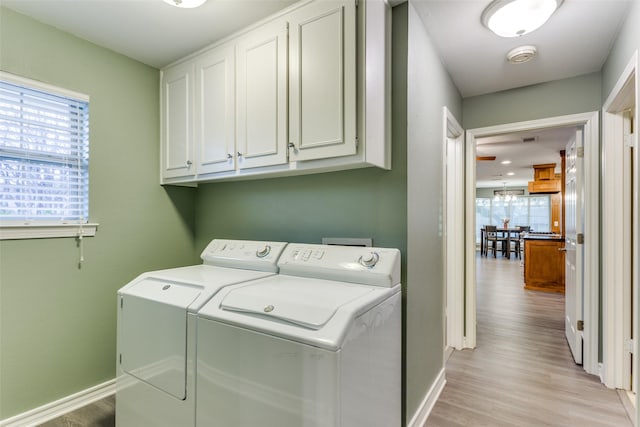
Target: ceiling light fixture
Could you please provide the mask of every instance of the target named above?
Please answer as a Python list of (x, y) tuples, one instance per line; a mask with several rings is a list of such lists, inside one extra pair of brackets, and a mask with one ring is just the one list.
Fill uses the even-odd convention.
[(513, 49), (507, 53), (506, 57), (509, 63), (514, 64), (521, 64), (530, 61), (537, 54), (537, 50), (535, 46), (528, 45), (524, 46), (520, 46)]
[(541, 27), (561, 5), (564, 0), (494, 0), (484, 11), (481, 18), (483, 24), (498, 36), (505, 37), (518, 37), (529, 33)]
[(206, 2), (208, 0), (162, 0), (166, 3), (180, 8), (195, 8), (200, 6)]
[(506, 165), (511, 164), (511, 161), (509, 160), (504, 160), (500, 162), (502, 163), (500, 164)]

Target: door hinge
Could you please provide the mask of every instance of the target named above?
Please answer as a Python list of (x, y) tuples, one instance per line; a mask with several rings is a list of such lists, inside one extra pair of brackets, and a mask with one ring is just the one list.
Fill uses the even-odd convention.
[(120, 307), (122, 310), (123, 306), (123, 299), (124, 301), (123, 297), (120, 297)]
[(119, 363), (122, 364), (122, 355), (120, 352), (119, 357)]
[(580, 331), (584, 331), (584, 321), (582, 320), (578, 320), (577, 323), (577, 330)]
[(633, 354), (634, 352), (634, 340), (632, 339), (626, 339), (624, 343), (624, 349), (625, 351)]
[(584, 156), (584, 147), (577, 147), (576, 154), (578, 158), (583, 158)]
[(625, 147), (630, 148), (635, 148), (636, 146), (634, 136), (634, 134), (629, 134), (624, 136), (624, 143)]
[(578, 245), (579, 244), (584, 244), (584, 234), (582, 233), (578, 233), (576, 237)]

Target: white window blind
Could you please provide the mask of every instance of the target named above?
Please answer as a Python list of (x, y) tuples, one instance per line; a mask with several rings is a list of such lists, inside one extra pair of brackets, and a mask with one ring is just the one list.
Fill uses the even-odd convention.
[(5, 225), (13, 222), (41, 224), (51, 224), (86, 223), (89, 215), (89, 101), (71, 97), (0, 79), (0, 221)]

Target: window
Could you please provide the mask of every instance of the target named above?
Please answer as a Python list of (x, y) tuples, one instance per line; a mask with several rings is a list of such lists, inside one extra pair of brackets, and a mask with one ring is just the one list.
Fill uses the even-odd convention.
[(533, 196), (519, 196), (514, 200), (506, 201), (502, 199), (488, 198), (480, 197), (476, 199), (476, 243), (480, 244), (480, 229), (485, 225), (496, 225), (500, 227), (503, 225), (503, 218), (510, 218), (509, 226), (530, 226), (532, 230), (542, 231), (546, 231), (550, 230), (550, 217), (551, 213), (550, 198), (548, 195), (543, 195)]
[[(15, 231), (27, 227), (72, 227), (85, 235), (92, 235), (91, 226), (85, 234), (82, 226), (88, 223), (89, 207), (89, 97), (0, 72), (0, 222), (2, 238), (15, 238)], [(31, 231), (27, 237), (57, 237), (60, 233), (36, 235)], [(78, 235), (78, 231), (65, 231), (63, 235)]]

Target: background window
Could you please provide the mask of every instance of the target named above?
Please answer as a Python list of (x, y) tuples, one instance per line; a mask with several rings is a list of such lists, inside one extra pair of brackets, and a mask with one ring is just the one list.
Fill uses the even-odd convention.
[(510, 218), (509, 227), (524, 226), (530, 226), (533, 231), (550, 231), (550, 218), (551, 212), (550, 199), (550, 195), (537, 195), (535, 196), (519, 196), (514, 200), (507, 201), (503, 199), (487, 198), (476, 198), (476, 243), (480, 244), (480, 229), (486, 225), (495, 225), (499, 227), (503, 227), (503, 218)]
[(78, 99), (5, 79), (0, 79), (0, 220), (6, 225), (12, 222), (29, 223), (86, 223), (89, 215), (89, 104), (88, 99)]

